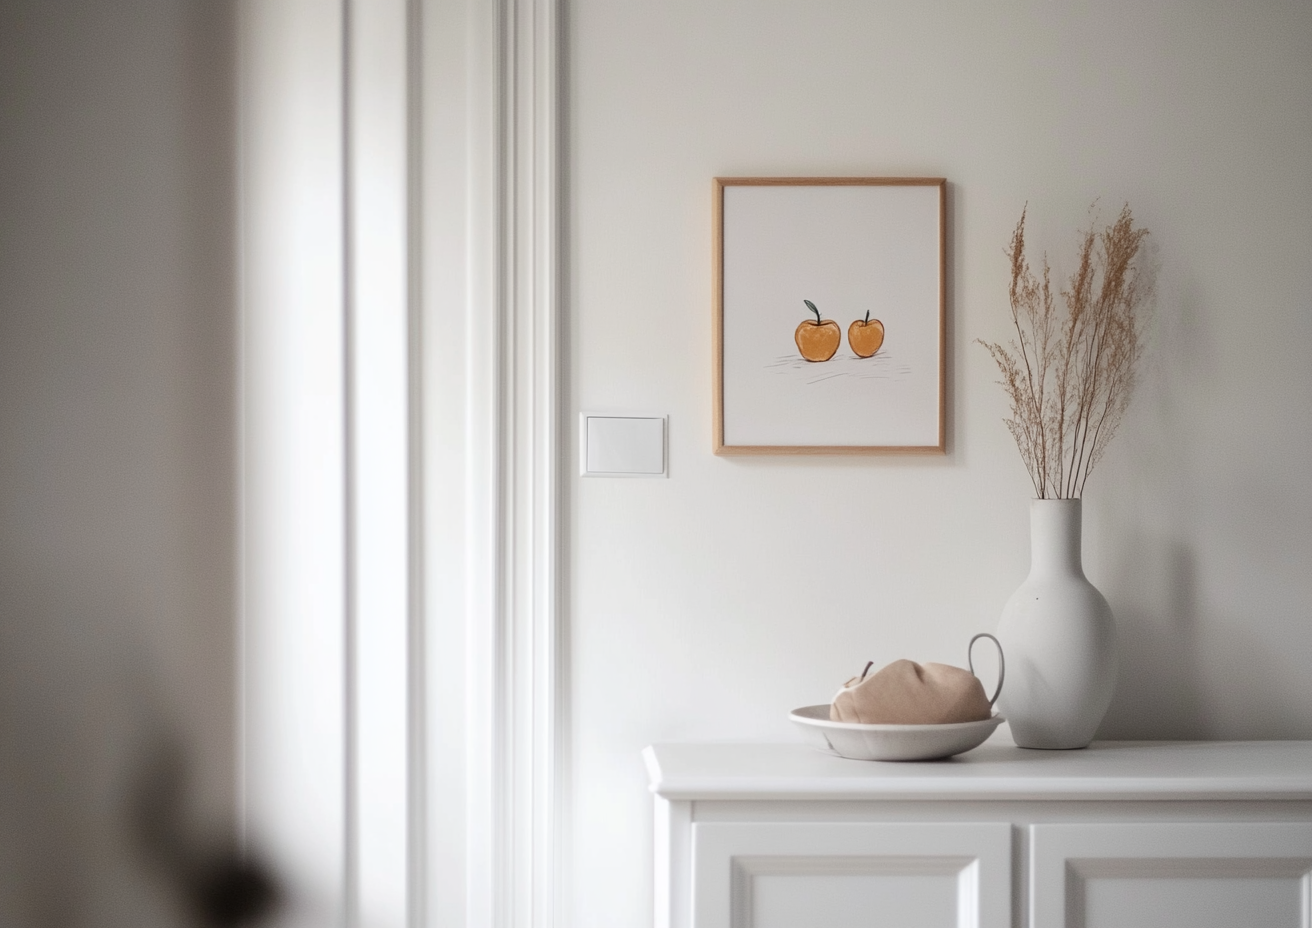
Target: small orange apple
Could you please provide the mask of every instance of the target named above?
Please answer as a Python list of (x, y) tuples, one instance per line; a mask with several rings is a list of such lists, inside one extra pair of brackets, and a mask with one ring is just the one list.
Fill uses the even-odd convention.
[(883, 342), (885, 333), (883, 323), (879, 320), (871, 320), (868, 310), (864, 320), (855, 320), (848, 329), (848, 342), (854, 353), (861, 358), (867, 358), (873, 356), (879, 349)]
[(816, 316), (816, 321), (804, 320), (795, 331), (795, 341), (802, 356), (806, 361), (817, 362), (828, 361), (836, 352), (841, 341), (841, 330), (837, 323), (831, 320), (822, 320), (819, 311), (810, 300), (803, 301)]

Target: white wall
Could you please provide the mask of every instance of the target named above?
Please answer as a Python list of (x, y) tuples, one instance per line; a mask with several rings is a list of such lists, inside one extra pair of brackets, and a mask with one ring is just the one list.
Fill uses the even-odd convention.
[(233, 5), (209, 0), (117, 0), (113, 3), (5, 0), (0, 10), (0, 918), (3, 925), (175, 925), (179, 920), (161, 871), (143, 866), (130, 814), (131, 793), (171, 739), (185, 743), (194, 779), (185, 803), (210, 840), (231, 826), (234, 794), (235, 409)]
[[(784, 717), (790, 708), (822, 701), (863, 663), (904, 657), (962, 663), (969, 634), (990, 629), (1028, 567), (1027, 477), (1002, 421), (1007, 406), (986, 353), (972, 340), (1005, 338), (1007, 269), (1002, 249), (1027, 201), (1031, 247), (1049, 250), (1058, 279), (1069, 272), (1074, 239), (1096, 197), (1108, 218), (1128, 200), (1160, 260), (1160, 295), (1143, 382), (1132, 411), (1086, 494), (1085, 567), (1115, 609), (1122, 641), (1120, 690), (1100, 735), (1139, 738), (1312, 738), (1312, 480), (1312, 370), (1306, 356), (1312, 325), (1312, 8), (1301, 2), (936, 3), (685, 0), (651, 3), (580, 0), (569, 5), (568, 253), (572, 400), (576, 408), (669, 412), (669, 480), (576, 480), (570, 488), (571, 843), (576, 928), (650, 924), (650, 803), (638, 751), (654, 740), (795, 739)], [(714, 175), (943, 175), (949, 184), (949, 452), (944, 458), (732, 458), (710, 454), (711, 179)], [(819, 602), (799, 578), (819, 572), (830, 584)]]

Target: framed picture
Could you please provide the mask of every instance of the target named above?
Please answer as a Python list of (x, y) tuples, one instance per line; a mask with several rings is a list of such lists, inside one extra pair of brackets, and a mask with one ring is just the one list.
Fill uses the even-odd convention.
[(715, 278), (714, 283), (714, 449), (717, 454), (815, 453), (942, 453), (945, 448), (945, 178), (717, 178), (714, 183)]

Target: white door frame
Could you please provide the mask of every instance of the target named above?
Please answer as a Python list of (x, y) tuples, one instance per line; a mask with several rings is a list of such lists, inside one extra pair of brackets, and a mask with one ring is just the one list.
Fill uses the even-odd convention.
[[(430, 593), (429, 673), (446, 694), (430, 698), (430, 884), (436, 924), (524, 928), (555, 924), (558, 851), (557, 714), (562, 706), (558, 648), (560, 441), (557, 131), (558, 17), (556, 0), (457, 0), (424, 5), (423, 198), (426, 412), (427, 561)], [(452, 861), (465, 867), (463, 888), (453, 884)], [(452, 828), (464, 826), (464, 848), (451, 846)], [(463, 769), (442, 761), (462, 752)]]
[(270, 856), (290, 887), (292, 920), (317, 924), (531, 928), (556, 924), (558, 872), (559, 555), (560, 437), (557, 0), (242, 0), (240, 18), (242, 349), (242, 819), (252, 845)]

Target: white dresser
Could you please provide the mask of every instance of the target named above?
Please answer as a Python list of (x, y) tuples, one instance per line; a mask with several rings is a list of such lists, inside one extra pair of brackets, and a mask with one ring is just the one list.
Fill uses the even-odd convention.
[(644, 752), (656, 805), (656, 928), (1121, 928), (1312, 928), (1312, 742), (1099, 742), (1082, 751), (1032, 751), (992, 742), (953, 760), (923, 763), (859, 762), (825, 755), (802, 745), (657, 744)]

